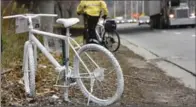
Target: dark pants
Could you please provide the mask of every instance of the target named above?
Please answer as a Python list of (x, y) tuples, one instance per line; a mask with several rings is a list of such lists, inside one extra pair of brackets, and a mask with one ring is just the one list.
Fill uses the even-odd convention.
[(99, 16), (94, 16), (84, 15), (84, 24), (85, 30), (84, 35), (84, 39), (86, 39), (86, 43), (88, 43), (90, 39), (97, 39), (96, 34), (96, 33), (95, 29), (99, 19)]

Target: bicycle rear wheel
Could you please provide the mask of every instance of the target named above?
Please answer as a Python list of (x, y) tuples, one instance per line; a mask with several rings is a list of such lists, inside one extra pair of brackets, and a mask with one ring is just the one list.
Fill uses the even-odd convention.
[(32, 44), (28, 45), (27, 52), (25, 56), (24, 63), (24, 70), (23, 68), (24, 72), (24, 76), (25, 90), (28, 96), (31, 97), (35, 96), (35, 63), (32, 45), (30, 45)]
[(119, 35), (115, 30), (109, 31), (106, 30), (104, 33), (103, 38), (104, 44), (106, 48), (112, 52), (115, 52), (119, 49), (120, 45), (120, 39)]
[[(79, 57), (75, 56), (74, 61), (74, 74), (75, 72), (77, 82), (82, 92), (88, 99), (88, 101), (92, 101), (100, 105), (109, 105), (119, 99), (123, 92), (124, 88), (124, 80), (122, 71), (120, 66), (118, 62), (111, 52), (109, 51), (105, 48), (101, 46), (94, 44), (89, 44), (82, 46), (78, 51), (78, 53)], [(86, 67), (82, 64), (82, 60), (85, 63)], [(79, 58), (80, 56), (81, 60)]]

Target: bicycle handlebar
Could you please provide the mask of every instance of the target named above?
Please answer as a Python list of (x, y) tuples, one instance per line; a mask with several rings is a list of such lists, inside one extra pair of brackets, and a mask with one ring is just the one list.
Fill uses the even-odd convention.
[(6, 19), (19, 17), (25, 17), (22, 15), (12, 15), (10, 16), (4, 16), (3, 19)]
[(34, 18), (42, 16), (45, 17), (56, 17), (59, 15), (55, 14), (21, 14), (17, 15), (5, 16), (4, 15), (3, 19), (15, 18), (19, 17), (24, 18)]

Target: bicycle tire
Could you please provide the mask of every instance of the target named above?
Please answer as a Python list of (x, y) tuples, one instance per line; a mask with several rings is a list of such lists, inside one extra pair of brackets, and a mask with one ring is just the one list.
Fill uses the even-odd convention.
[[(116, 71), (113, 72), (117, 74), (114, 76), (118, 77), (116, 79), (112, 77), (109, 79), (114, 79), (116, 83), (115, 82), (116, 88), (113, 96), (107, 97), (107, 99), (103, 99), (99, 98), (89, 91), (85, 85), (86, 84), (82, 81), (82, 77), (80, 73), (82, 70), (80, 68), (80, 61), (78, 57), (76, 55), (74, 58), (74, 71), (75, 75), (79, 76), (79, 78), (76, 78), (76, 81), (80, 88), (80, 89), (84, 95), (85, 96), (91, 101), (92, 101), (100, 105), (107, 106), (105, 105), (109, 105), (113, 103), (117, 100), (119, 99), (122, 94), (124, 90), (124, 79), (122, 71), (120, 66), (117, 60), (110, 51), (105, 48), (102, 46), (95, 44), (86, 44), (88, 45), (83, 45), (77, 52), (81, 59), (81, 56), (84, 52), (84, 54), (88, 51), (95, 50), (92, 52), (100, 52), (105, 55), (108, 59), (108, 60), (111, 64), (113, 68), (111, 69)], [(105, 78), (108, 79), (110, 78)], [(92, 71), (91, 73), (93, 73)], [(105, 77), (105, 74), (104, 75)], [(104, 88), (105, 90), (105, 87)]]
[[(120, 43), (121, 44), (119, 35), (116, 30), (112, 30), (112, 31), (105, 30), (105, 32), (104, 32), (102, 40), (104, 41), (104, 46), (109, 50), (112, 52), (116, 52), (120, 47)], [(117, 41), (117, 46), (113, 49), (110, 48), (109, 43), (112, 42), (112, 46), (114, 44), (113, 41), (114, 43), (114, 38), (116, 35), (117, 39), (116, 37)], [(108, 36), (107, 38), (106, 34), (111, 34), (111, 33), (114, 35), (108, 35)], [(115, 42), (116, 44), (116, 41)]]
[(27, 53), (25, 57), (24, 70), (24, 76), (25, 90), (28, 96), (30, 97), (34, 97), (35, 95), (35, 63), (32, 45), (29, 45), (27, 49)]

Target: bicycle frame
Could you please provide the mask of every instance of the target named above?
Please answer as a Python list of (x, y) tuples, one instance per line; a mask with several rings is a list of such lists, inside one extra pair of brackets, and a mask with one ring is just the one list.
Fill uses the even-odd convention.
[[(25, 81), (25, 88), (28, 94), (28, 90), (33, 92), (32, 96), (34, 94), (35, 90), (35, 75), (36, 67), (35, 70), (33, 69), (37, 64), (37, 48), (39, 49), (55, 67), (55, 70), (59, 72), (63, 71), (63, 75), (64, 83), (63, 85), (53, 85), (59, 87), (60, 87), (65, 89), (64, 94), (64, 100), (69, 101), (68, 95), (69, 87), (78, 83), (85, 96), (88, 97), (88, 101), (87, 106), (92, 98), (93, 102), (100, 103), (100, 104), (107, 105), (114, 102), (122, 93), (124, 86), (124, 81), (121, 70), (119, 64), (113, 55), (108, 51), (100, 46), (91, 44), (85, 46), (81, 48), (81, 47), (74, 39), (70, 37), (70, 30), (68, 26), (66, 29), (66, 36), (47, 32), (39, 30), (34, 29), (32, 19), (41, 16), (56, 16), (54, 15), (41, 14), (35, 15), (30, 15), (26, 14), (28, 15), (19, 15), (7, 16), (3, 18), (13, 18), (20, 17), (24, 18), (28, 20), (28, 32), (29, 40), (25, 42), (24, 49), (23, 65), (24, 73), (26, 73), (25, 77), (27, 81)], [(93, 91), (93, 87), (95, 79), (100, 76), (104, 76), (104, 68), (99, 67), (95, 62), (83, 49), (97, 50), (102, 52), (106, 54), (106, 55), (115, 67), (116, 68), (111, 71), (115, 70), (119, 77), (117, 77), (119, 81), (117, 82), (120, 87), (121, 88), (117, 88), (117, 90), (114, 96), (110, 99), (104, 100), (106, 99), (101, 99), (91, 94)], [(63, 43), (65, 47), (65, 53), (63, 53), (65, 57), (65, 61), (64, 65), (60, 65), (57, 61), (49, 52), (43, 45), (35, 36), (35, 34), (56, 38), (60, 39), (64, 41)], [(82, 51), (90, 60), (91, 64), (95, 64), (96, 68), (94, 71), (90, 72), (90, 71), (79, 55)], [(70, 46), (73, 51), (74, 51), (75, 55), (74, 70), (77, 70), (72, 72), (69, 68), (69, 52)], [(90, 80), (90, 85), (91, 91), (86, 90), (86, 89), (80, 79), (82, 78), (89, 78)], [(87, 72), (88, 73), (79, 73), (78, 68), (78, 64), (80, 61), (84, 68)], [(75, 77), (78, 81), (74, 82), (76, 83), (70, 83), (73, 81), (68, 81)], [(29, 85), (28, 79), (30, 78), (33, 81), (30, 84), (33, 84), (32, 87), (27, 85)], [(28, 63), (30, 63), (30, 70), (28, 70)], [(27, 74), (30, 72), (33, 76), (31, 77)], [(78, 48), (82, 50), (76, 51), (76, 50)], [(58, 75), (57, 80), (59, 80), (59, 76)], [(35, 60), (35, 66), (33, 61), (34, 60)], [(100, 70), (99, 73), (101, 74), (98, 74), (98, 70)], [(86, 74), (90, 74), (88, 75), (86, 77)], [(100, 37), (99, 35), (100, 39), (103, 39)], [(123, 83), (123, 86), (122, 84), (118, 83)], [(84, 77), (81, 76), (84, 75)], [(73, 42), (75, 43), (70, 43)], [(102, 81), (104, 80), (99, 80)], [(27, 88), (30, 87), (29, 89)], [(105, 102), (108, 101), (107, 103)]]
[(104, 34), (103, 33), (105, 29), (104, 30), (104, 25), (100, 23), (97, 23), (97, 24), (99, 28), (100, 31), (101, 29), (101, 36), (98, 32), (97, 29), (95, 29), (97, 38), (98, 38), (99, 42), (102, 42), (102, 38)]
[[(37, 51), (37, 46), (41, 51), (49, 60), (55, 67), (56, 71), (60, 72), (64, 70), (68, 70), (69, 72), (66, 72), (65, 76), (67, 77), (71, 77), (71, 70), (70, 72), (69, 70), (69, 48), (71, 47), (75, 54), (79, 59), (82, 64), (83, 64), (85, 68), (88, 72), (90, 75), (90, 70), (88, 68), (82, 60), (77, 53), (76, 49), (74, 47), (70, 41), (70, 40), (74, 42), (77, 46), (76, 48), (80, 48), (81, 47), (75, 40), (70, 37), (70, 32), (69, 28), (66, 28), (66, 36), (52, 33), (42, 31), (34, 29), (33, 30), (33, 26), (31, 18), (28, 18), (29, 26), (29, 43), (28, 43), (25, 45), (33, 44), (34, 48), (34, 51), (33, 49), (35, 56)], [(34, 35), (35, 34), (39, 34), (39, 35), (52, 37), (64, 40), (65, 46), (65, 51), (66, 49), (65, 53), (66, 61), (65, 65), (61, 66), (57, 61), (47, 50)], [(88, 54), (86, 54), (94, 64), (98, 67), (98, 66)], [(80, 78), (78, 76), (74, 76), (74, 77), (72, 76), (73, 78)], [(36, 55), (35, 58), (36, 60)]]

